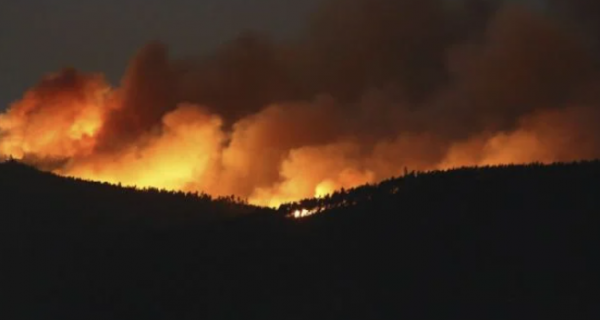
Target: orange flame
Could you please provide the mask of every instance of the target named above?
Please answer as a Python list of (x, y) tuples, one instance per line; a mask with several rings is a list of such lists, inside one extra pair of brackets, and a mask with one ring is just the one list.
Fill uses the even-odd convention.
[(300, 210), (295, 210), (291, 215), (292, 218), (296, 219), (300, 219), (309, 217), (318, 213), (317, 212), (316, 210), (298, 209)]
[[(324, 197), (341, 188), (349, 188), (399, 174), (408, 165), (412, 169), (442, 169), (467, 165), (479, 165), (564, 160), (560, 153), (571, 148), (567, 135), (573, 127), (568, 120), (589, 111), (585, 108), (575, 108), (532, 115), (522, 121), (521, 127), (511, 131), (477, 135), (468, 139), (438, 146), (434, 139), (405, 135), (394, 142), (382, 141), (370, 152), (365, 152), (365, 146), (356, 140), (339, 138), (337, 142), (322, 144), (304, 143), (301, 135), (296, 138), (287, 137), (288, 141), (284, 143), (272, 134), (286, 135), (284, 124), (288, 113), (305, 124), (314, 123), (314, 117), (325, 116), (330, 112), (320, 107), (299, 109), (294, 105), (271, 106), (250, 117), (240, 120), (231, 133), (224, 130), (220, 117), (197, 105), (181, 104), (174, 110), (166, 113), (157, 127), (139, 137), (136, 142), (116, 151), (102, 152), (95, 148), (106, 120), (111, 111), (120, 108), (118, 91), (113, 91), (97, 76), (85, 76), (71, 71), (45, 79), (0, 117), (0, 155), (42, 163), (46, 160), (64, 159), (67, 163), (52, 170), (58, 174), (127, 185), (191, 191), (203, 191), (217, 195), (237, 194), (255, 204), (276, 207), (283, 203), (310, 197)], [(445, 150), (437, 161), (401, 158), (417, 145)], [(315, 213), (301, 210), (291, 214), (299, 219)], [(580, 151), (570, 157), (590, 155)]]
[[(157, 43), (144, 47), (131, 63), (120, 87), (112, 89), (100, 75), (83, 74), (71, 69), (46, 77), (0, 116), (0, 158), (12, 156), (58, 174), (135, 186), (205, 192), (217, 196), (236, 195), (254, 204), (276, 207), (283, 203), (311, 197), (324, 197), (336, 190), (371, 183), (414, 170), (444, 169), (470, 165), (565, 161), (600, 157), (600, 141), (597, 67), (586, 46), (546, 18), (511, 6), (494, 14), (484, 31), (477, 34), (478, 43), (450, 43), (456, 39), (471, 39), (445, 31), (447, 19), (437, 6), (385, 5), (387, 0), (362, 11), (362, 0), (346, 16), (332, 9), (332, 26), (325, 17), (321, 22), (328, 32), (315, 32), (296, 46), (280, 46), (251, 37), (244, 37), (195, 67), (180, 61), (169, 61), (165, 46)], [(338, 39), (340, 26), (361, 31), (346, 33)], [(292, 215), (302, 217), (313, 213), (300, 210)], [(412, 15), (434, 19), (411, 19)]]

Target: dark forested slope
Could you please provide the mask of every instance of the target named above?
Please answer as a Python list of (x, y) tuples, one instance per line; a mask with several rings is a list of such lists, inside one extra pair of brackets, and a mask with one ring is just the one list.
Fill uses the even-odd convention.
[[(423, 174), (412, 173), (374, 185), (340, 192), (323, 199), (311, 199), (281, 207), (279, 212), (250, 207), (223, 200), (215, 202), (189, 195), (138, 191), (60, 178), (13, 163), (0, 165), (1, 209), (7, 237), (2, 243), (4, 269), (1, 290), (11, 293), (1, 300), (6, 319), (433, 319), (533, 319), (549, 315), (564, 319), (589, 318), (599, 296), (597, 291), (600, 197), (600, 161), (566, 164), (463, 169)], [(305, 219), (295, 220), (284, 217), (298, 208), (323, 212)], [(198, 219), (223, 214), (234, 219)]]
[(3, 213), (0, 217), (4, 228), (24, 228), (29, 231), (37, 229), (46, 231), (55, 229), (70, 230), (81, 228), (91, 229), (125, 227), (160, 228), (178, 226), (187, 226), (211, 220), (227, 218), (267, 210), (245, 204), (235, 197), (213, 198), (205, 194), (174, 192), (152, 188), (148, 189), (126, 188), (103, 183), (91, 182), (73, 178), (60, 177), (50, 173), (40, 171), (15, 161), (0, 162), (0, 207)]

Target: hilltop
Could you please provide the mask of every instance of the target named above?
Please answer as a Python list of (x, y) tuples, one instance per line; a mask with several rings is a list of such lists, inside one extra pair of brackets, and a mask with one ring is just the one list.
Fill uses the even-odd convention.
[[(589, 316), (591, 303), (596, 295), (598, 232), (600, 161), (561, 164), (464, 168), (444, 172), (412, 173), (377, 184), (341, 191), (321, 199), (309, 199), (282, 206), (279, 211), (249, 206), (231, 199), (214, 200), (207, 196), (125, 188), (59, 177), (13, 162), (0, 164), (0, 186), (3, 222), (10, 216), (9, 241), (3, 241), (3, 260), (8, 262), (7, 282), (2, 287), (12, 293), (4, 312), (16, 312), (9, 319), (61, 318), (112, 319), (396, 319), (403, 317), (437, 319), (493, 318), (532, 319), (548, 314), (569, 319)], [(297, 209), (320, 213), (300, 220), (285, 217)]]

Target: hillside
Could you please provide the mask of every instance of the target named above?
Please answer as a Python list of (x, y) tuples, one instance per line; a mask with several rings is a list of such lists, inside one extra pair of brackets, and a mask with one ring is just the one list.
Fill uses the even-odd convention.
[[(6, 319), (397, 319), (401, 318), (454, 319), (534, 319), (549, 315), (560, 318), (588, 318), (597, 295), (600, 197), (600, 161), (567, 164), (466, 168), (446, 172), (412, 173), (374, 185), (341, 191), (323, 199), (310, 199), (284, 206), (277, 212), (227, 201), (156, 191), (142, 191), (62, 178), (40, 172), (17, 163), (0, 164), (0, 185), (4, 239), (2, 243), (4, 269), (2, 289), (11, 294), (0, 312), (7, 313)], [(298, 220), (285, 218), (296, 210), (320, 211), (317, 215)]]
[(0, 192), (4, 214), (0, 217), (3, 227), (11, 226), (33, 230), (38, 229), (43, 230), (83, 228), (88, 229), (127, 227), (144, 228), (150, 227), (155, 228), (191, 226), (195, 224), (268, 210), (248, 205), (233, 197), (213, 198), (206, 194), (176, 192), (154, 189), (139, 189), (131, 187), (120, 187), (104, 183), (91, 182), (78, 179), (60, 177), (53, 174), (41, 171), (15, 161), (0, 162)]

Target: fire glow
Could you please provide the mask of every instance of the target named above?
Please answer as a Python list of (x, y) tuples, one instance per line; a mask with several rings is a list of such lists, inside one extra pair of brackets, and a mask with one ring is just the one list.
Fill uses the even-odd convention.
[(318, 211), (317, 210), (299, 209), (297, 210), (295, 210), (291, 215), (292, 218), (296, 219), (300, 219), (304, 218), (309, 217), (318, 213)]
[[(352, 42), (333, 32), (325, 9), (321, 34), (307, 44), (281, 48), (259, 37), (242, 37), (219, 51), (215, 59), (200, 63), (170, 60), (164, 45), (154, 42), (142, 48), (132, 60), (119, 87), (112, 87), (98, 74), (85, 74), (70, 68), (44, 78), (0, 116), (0, 157), (13, 157), (61, 175), (133, 186), (205, 192), (215, 196), (237, 195), (253, 204), (276, 207), (283, 203), (311, 197), (323, 197), (335, 191), (402, 175), (405, 170), (427, 170), (478, 165), (565, 161), (600, 157), (600, 135), (597, 91), (599, 81), (586, 49), (547, 18), (513, 7), (498, 10), (483, 28), (484, 39), (447, 40), (440, 37), (452, 28), (441, 23), (461, 16), (454, 11), (438, 22), (439, 9), (425, 5), (395, 8), (394, 1), (356, 1), (357, 5), (374, 7), (345, 13), (336, 24), (365, 31), (348, 34)], [(372, 43), (373, 38), (388, 44), (401, 39), (406, 45), (395, 46)], [(301, 210), (291, 213), (298, 219), (316, 212)], [(404, 16), (408, 24), (388, 28)], [(429, 74), (431, 79), (421, 81), (411, 75)], [(401, 17), (390, 20), (388, 12), (393, 9)], [(415, 14), (416, 9), (423, 20), (407, 19)], [(372, 45), (372, 55), (362, 51)], [(376, 3), (386, 3), (390, 6), (377, 7)], [(415, 3), (437, 2), (409, 0)]]

